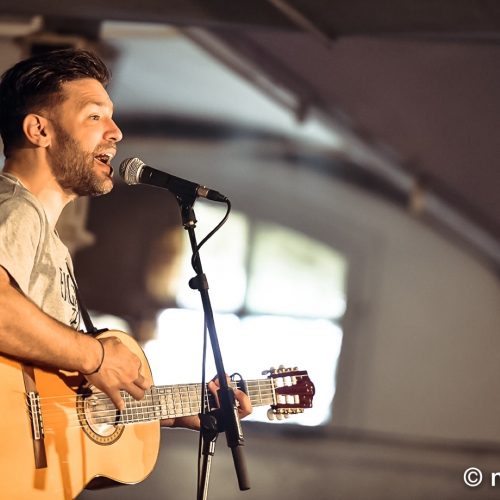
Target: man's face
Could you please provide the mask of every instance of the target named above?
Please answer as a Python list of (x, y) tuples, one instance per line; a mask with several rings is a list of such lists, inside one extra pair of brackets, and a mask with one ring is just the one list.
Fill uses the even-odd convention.
[(47, 150), (50, 167), (56, 180), (65, 191), (81, 196), (96, 196), (108, 193), (113, 187), (113, 169), (109, 163), (116, 153), (116, 142), (122, 139), (122, 134), (112, 119), (113, 106), (106, 91), (98, 81), (90, 78), (63, 83), (63, 91), (66, 96), (66, 100), (52, 112), (50, 120), (53, 127), (54, 139)]

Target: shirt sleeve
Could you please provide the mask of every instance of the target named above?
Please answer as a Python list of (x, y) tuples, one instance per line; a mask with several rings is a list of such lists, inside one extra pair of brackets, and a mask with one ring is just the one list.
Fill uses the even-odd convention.
[(29, 201), (18, 196), (7, 200), (0, 204), (0, 266), (4, 267), (25, 295), (28, 295), (31, 274), (33, 269), (41, 234), (41, 224), (40, 215), (36, 209)]

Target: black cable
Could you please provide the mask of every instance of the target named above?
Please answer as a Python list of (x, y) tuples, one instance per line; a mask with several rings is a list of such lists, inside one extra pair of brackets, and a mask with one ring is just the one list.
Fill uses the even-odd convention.
[[(207, 339), (207, 326), (206, 315), (204, 320), (203, 339), (202, 366), (202, 377), (201, 394), (200, 413), (205, 414), (206, 412), (205, 402), (206, 394), (206, 361)], [(202, 460), (203, 444), (203, 434), (200, 427), (199, 439), (198, 456), (198, 473), (197, 494), (197, 498), (201, 498), (200, 484), (201, 464)], [(200, 425), (201, 427), (201, 420)]]
[(226, 199), (225, 202), (227, 205), (227, 209), (226, 213), (224, 217), (218, 225), (198, 244), (196, 250), (193, 254), (191, 260), (191, 264), (194, 270), (197, 271), (195, 265), (195, 261), (198, 257), (200, 248), (224, 225), (227, 221), (229, 217), (231, 209), (231, 204), (230, 200)]

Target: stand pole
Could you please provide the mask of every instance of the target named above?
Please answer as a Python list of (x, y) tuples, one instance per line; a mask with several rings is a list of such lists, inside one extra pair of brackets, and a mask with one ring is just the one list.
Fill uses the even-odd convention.
[(215, 442), (219, 431), (224, 430), (226, 434), (227, 444), (232, 450), (233, 460), (240, 490), (246, 490), (250, 488), (242, 446), (244, 442), (243, 432), (241, 426), (236, 401), (233, 390), (229, 387), (226, 377), (216, 331), (212, 308), (208, 292), (208, 283), (203, 271), (201, 262), (197, 247), (195, 232), (196, 220), (193, 208), (194, 200), (183, 200), (177, 197), (181, 212), (182, 224), (188, 232), (193, 254), (193, 266), (197, 275), (189, 281), (190, 288), (199, 290), (211, 343), (220, 387), (218, 393), (220, 409), (208, 415), (216, 421), (212, 423), (203, 417), (203, 407), (200, 419), (202, 424), (200, 430), (202, 434), (203, 462), (198, 483), (199, 489), (199, 500), (205, 499), (208, 492), (208, 486), (211, 463), (215, 450)]

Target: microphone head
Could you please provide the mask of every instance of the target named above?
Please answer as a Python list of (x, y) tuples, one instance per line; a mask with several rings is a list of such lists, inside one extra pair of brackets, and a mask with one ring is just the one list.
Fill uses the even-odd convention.
[(124, 160), (121, 164), (119, 169), (119, 173), (123, 180), (129, 185), (134, 185), (139, 184), (140, 180), (140, 176), (142, 169), (146, 164), (137, 158), (129, 158)]

